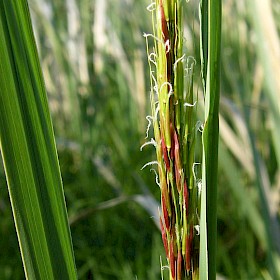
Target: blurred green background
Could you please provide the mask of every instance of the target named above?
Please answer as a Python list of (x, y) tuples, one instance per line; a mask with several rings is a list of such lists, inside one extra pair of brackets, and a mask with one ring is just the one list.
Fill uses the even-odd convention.
[[(155, 159), (154, 149), (147, 147), (141, 152), (139, 147), (145, 142), (147, 124), (146, 117), (150, 113), (149, 94), (149, 70), (143, 33), (151, 33), (151, 15), (146, 9), (150, 0), (29, 0), (30, 9), (46, 85), (56, 138), (69, 216), (79, 279), (160, 279), (160, 255), (165, 264), (164, 252), (157, 223), (159, 192), (153, 171), (140, 168), (146, 163)], [(223, 0), (223, 27), (219, 167), (218, 206), (218, 232), (217, 271), (220, 279), (276, 279), (273, 271), (279, 270), (280, 234), (280, 170), (280, 110), (280, 1), (243, 1)], [(23, 279), (24, 277), (3, 168), (0, 166), (0, 279)], [(187, 55), (195, 57), (196, 65), (195, 89), (200, 92), (198, 1), (190, 0), (185, 6), (185, 32)]]

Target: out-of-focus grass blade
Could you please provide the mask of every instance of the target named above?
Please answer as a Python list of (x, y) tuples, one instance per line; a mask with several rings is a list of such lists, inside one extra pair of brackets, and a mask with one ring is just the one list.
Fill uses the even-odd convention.
[(272, 12), (272, 4), (270, 0), (258, 1), (257, 2), (250, 0), (248, 3), (248, 8), (250, 12), (253, 25), (257, 37), (256, 45), (257, 53), (259, 57), (265, 73), (264, 78), (266, 90), (266, 96), (269, 101), (269, 110), (271, 114), (272, 132), (272, 137), (278, 165), (280, 165), (280, 147), (279, 143), (280, 135), (280, 82), (279, 78), (280, 72), (280, 67), (279, 63), (280, 57), (280, 42), (276, 24)]
[[(257, 53), (264, 71), (265, 95), (269, 103), (269, 113), (271, 122), (271, 132), (273, 143), (273, 147), (279, 169), (280, 161), (280, 147), (279, 143), (280, 133), (280, 80), (279, 81), (280, 69), (279, 63), (280, 55), (280, 42), (276, 24), (272, 12), (272, 3), (268, 0), (253, 3), (253, 1), (249, 1), (248, 6), (257, 40), (256, 43), (256, 47)], [(270, 237), (268, 258), (270, 265), (270, 270), (274, 278), (278, 278), (280, 277), (278, 273), (276, 259), (273, 252), (274, 250), (279, 253), (279, 230), (280, 228), (277, 216), (277, 210), (272, 209), (267, 192), (264, 186), (263, 179), (261, 175), (261, 166), (259, 157), (252, 132), (250, 133), (256, 171), (257, 183), (259, 190), (268, 239)]]
[(252, 199), (244, 188), (242, 184), (242, 179), (241, 181), (242, 176), (240, 170), (235, 166), (234, 161), (230, 155), (224, 143), (222, 141), (219, 146), (219, 159), (220, 165), (223, 171), (222, 171), (228, 179), (229, 184), (229, 188), (230, 188), (234, 197), (235, 197), (239, 204), (238, 206), (244, 214), (248, 221), (255, 234), (259, 240), (263, 248), (267, 251), (268, 245), (268, 241), (266, 236), (264, 223), (255, 205), (252, 200)]
[[(201, 43), (206, 43), (204, 38), (208, 38), (207, 46), (202, 45), (202, 49), (201, 53), (204, 54), (203, 47), (207, 47), (207, 59), (203, 59), (207, 62), (206, 87), (205, 96), (205, 124), (203, 132), (203, 144), (204, 156), (202, 190), (206, 190), (206, 224), (201, 224), (201, 229), (202, 235), (207, 232), (208, 269), (208, 279), (216, 279), (216, 251), (217, 217), (217, 177), (218, 155), (219, 125), (218, 114), (219, 116), (220, 76), (220, 56), (221, 34), (221, 0), (208, 0), (204, 4), (202, 0), (202, 7), (207, 4), (207, 9), (205, 8), (201, 10), (201, 23), (208, 26), (206, 27), (202, 27), (201, 30), (208, 33), (207, 37), (205, 34), (201, 34), (202, 38)], [(201, 279), (207, 279), (205, 273), (204, 268), (200, 266), (200, 275)], [(200, 260), (204, 257), (205, 251), (202, 247), (202, 242), (201, 244), (200, 250), (201, 256)], [(207, 226), (206, 230), (202, 227)], [(201, 240), (203, 240), (203, 236), (201, 236)], [(203, 217), (200, 218), (203, 222)], [(203, 213), (202, 208), (201, 213)]]
[(26, 0), (18, 0), (10, 1), (0, 0), (0, 110), (0, 137), (1, 149), (13, 212), (17, 232), (26, 276), (30, 279), (76, 279), (76, 272), (71, 239), (67, 216), (60, 172), (52, 127), (43, 80), (32, 30), (28, 6)]

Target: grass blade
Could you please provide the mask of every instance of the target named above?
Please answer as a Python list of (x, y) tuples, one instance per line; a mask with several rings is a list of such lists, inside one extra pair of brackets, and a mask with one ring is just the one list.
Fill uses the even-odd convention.
[(280, 88), (280, 82), (279, 78), (280, 70), (279, 62), (280, 56), (280, 43), (279, 36), (277, 33), (277, 27), (273, 17), (271, 1), (258, 1), (255, 5), (254, 1), (248, 1), (248, 7), (250, 14), (252, 23), (256, 34), (257, 42), (255, 46), (261, 63), (265, 73), (265, 84), (266, 96), (269, 102), (272, 125), (271, 131), (278, 165), (280, 164), (280, 147), (279, 143), (280, 133), (280, 129), (279, 125), (280, 119), (280, 98), (279, 94)]
[(6, 1), (0, 0), (0, 7), (0, 87), (1, 91), (0, 100), (0, 137), (1, 149), (9, 191), (17, 233), (19, 241), (26, 277), (32, 279), (76, 279), (76, 272), (70, 232), (69, 228), (61, 179), (52, 126), (48, 108), (45, 89), (32, 30), (27, 0), (13, 1)]
[[(203, 134), (203, 145), (204, 155), (203, 174), (203, 189), (206, 190), (206, 208), (208, 263), (208, 275), (209, 279), (216, 279), (216, 251), (217, 217), (217, 176), (218, 154), (219, 124), (218, 125), (220, 80), (220, 55), (221, 33), (221, 0), (210, 0), (208, 1), (202, 1), (202, 8), (208, 2), (208, 9), (202, 9), (201, 19), (201, 23), (208, 26), (206, 27), (202, 27), (202, 32), (208, 32), (208, 41), (207, 46), (204, 39), (200, 41), (206, 45), (202, 45), (202, 55), (206, 46), (207, 50), (207, 59), (203, 58), (207, 63), (206, 88), (205, 97), (205, 124)], [(201, 224), (201, 231), (205, 233), (204, 224)], [(206, 38), (206, 34), (201, 34), (202, 38)], [(201, 267), (200, 273), (205, 273)], [(202, 245), (200, 250), (203, 250)], [(203, 222), (203, 217), (201, 219)]]

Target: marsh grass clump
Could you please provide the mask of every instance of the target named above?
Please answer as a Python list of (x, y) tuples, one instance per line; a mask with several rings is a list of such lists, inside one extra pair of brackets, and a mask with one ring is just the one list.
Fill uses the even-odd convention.
[[(183, 41), (183, 23), (182, 1), (155, 0), (147, 9), (152, 12), (154, 34), (143, 34), (147, 41), (148, 59), (150, 68), (151, 88), (151, 98), (152, 116), (147, 118), (152, 122), (154, 130), (154, 138), (151, 142), (156, 148), (158, 171), (158, 182), (161, 192), (160, 224), (162, 237), (170, 272), (170, 279), (198, 279), (199, 255), (199, 209), (200, 199), (201, 171), (200, 164), (196, 162), (195, 151), (202, 150), (201, 142), (197, 140), (197, 134), (200, 130), (196, 117), (196, 95), (193, 90), (193, 69), (196, 61), (184, 52)], [(154, 44), (151, 52), (148, 47), (151, 40)]]

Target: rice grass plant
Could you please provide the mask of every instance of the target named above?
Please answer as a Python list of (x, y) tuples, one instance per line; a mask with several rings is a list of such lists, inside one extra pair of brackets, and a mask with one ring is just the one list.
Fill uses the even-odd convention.
[[(158, 171), (158, 182), (161, 192), (160, 224), (162, 237), (170, 272), (170, 279), (215, 279), (216, 217), (218, 135), (219, 87), (219, 66), (221, 10), (221, 1), (202, 1), (201, 5), (202, 9), (201, 18), (202, 34), (201, 47), (202, 75), (205, 97), (205, 124), (197, 122), (196, 109), (197, 97), (193, 89), (193, 75), (195, 60), (184, 52), (183, 24), (183, 1), (156, 0), (147, 9), (153, 12), (153, 24), (154, 34), (145, 34), (148, 43), (149, 36), (154, 40), (153, 52), (148, 53), (151, 81), (151, 96), (152, 116), (147, 118), (154, 128), (154, 139), (150, 141), (156, 148)], [(202, 132), (202, 141), (197, 136)]]
[[(29, 3), (48, 94), (49, 105), (57, 139), (60, 162), (70, 219), (73, 220), (85, 211), (93, 209), (104, 201), (117, 198), (120, 192), (126, 195), (142, 194), (142, 184), (158, 198), (159, 188), (154, 187), (154, 179), (149, 170), (139, 171), (144, 162), (150, 161), (152, 156), (149, 147), (141, 153), (137, 149), (143, 137), (145, 114), (137, 114), (145, 103), (140, 101), (148, 90), (142, 78), (148, 76), (139, 65), (139, 61), (146, 63), (144, 43), (142, 31), (150, 32), (150, 14), (145, 12), (147, 0), (114, 1), (70, 0), (30, 0)], [(221, 102), (219, 160), (218, 226), (217, 270), (222, 279), (279, 279), (273, 275), (273, 268), (269, 262), (270, 254), (275, 260), (275, 267), (279, 270), (279, 250), (270, 250), (268, 244), (278, 244), (279, 231), (273, 230), (267, 235), (267, 227), (273, 220), (263, 219), (264, 209), (257, 186), (257, 180), (262, 179), (270, 211), (279, 222), (279, 168), (276, 150), (280, 148), (276, 136), (272, 142), (271, 134), (276, 135), (277, 121), (271, 108), (276, 107), (279, 102), (270, 107), (269, 99), (275, 100), (268, 92), (274, 84), (269, 81), (279, 72), (269, 65), (277, 66), (278, 60), (271, 49), (273, 40), (279, 40), (279, 1), (273, 1), (274, 21), (278, 31), (278, 38), (273, 39), (273, 28), (266, 24), (271, 23), (272, 15), (268, 9), (261, 8), (255, 11), (258, 5), (267, 5), (269, 1), (227, 1), (223, 1), (223, 50), (221, 87), (223, 94)], [(159, 256), (165, 255), (158, 229), (150, 217), (157, 214), (148, 214), (131, 200), (110, 209), (97, 211), (71, 225), (79, 278), (118, 279), (160, 279)], [(0, 279), (20, 279), (24, 277), (8, 196), (8, 190), (1, 164), (0, 171), (0, 236)], [(186, 56), (198, 53), (195, 57), (199, 61), (199, 29), (198, 17), (193, 20), (193, 13), (197, 11), (198, 1), (183, 1), (186, 7), (184, 11), (185, 28), (187, 51)], [(253, 136), (257, 157), (253, 157), (252, 145), (249, 136), (249, 131)], [(260, 162), (261, 176), (256, 176), (255, 158)], [(199, 119), (203, 120), (203, 108), (198, 101)], [(104, 68), (98, 73), (97, 55)], [(84, 65), (88, 68), (89, 80), (83, 79), (85, 72)], [(151, 235), (158, 241), (155, 251)], [(197, 133), (197, 145), (200, 146), (200, 132)], [(74, 43), (79, 55), (71, 51)], [(198, 173), (202, 165), (196, 165), (195, 169)], [(250, 118), (244, 118), (244, 109)], [(162, 272), (167, 278), (168, 269)], [(103, 3), (107, 4), (106, 10), (102, 9)], [(194, 75), (194, 85), (199, 76)], [(199, 71), (199, 62), (194, 70)], [(199, 90), (199, 101), (203, 102)], [(273, 94), (279, 93), (274, 87)], [(96, 164), (97, 158), (101, 164)]]

